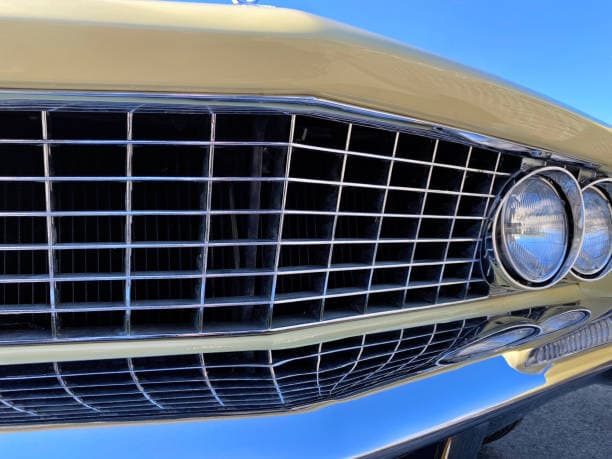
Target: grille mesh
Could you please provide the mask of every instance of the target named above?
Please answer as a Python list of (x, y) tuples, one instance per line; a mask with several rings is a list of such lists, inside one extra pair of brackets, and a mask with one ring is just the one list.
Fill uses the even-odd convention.
[(439, 357), (475, 332), (485, 318), (473, 319), (382, 333), (370, 334), (309, 346), (284, 350), (197, 354), (193, 355), (2, 366), (0, 378), (0, 425), (129, 420), (204, 416), (285, 410), (327, 400), (345, 397), (431, 368)]
[(520, 157), (433, 137), (322, 117), (245, 107), (239, 111), (206, 109), (156, 110), (137, 105), (128, 109), (77, 110), (64, 108), (0, 111), (0, 301), (0, 342), (17, 342), (218, 333), (250, 332), (415, 307), (470, 300), (488, 295), (489, 290), (480, 273), (478, 255), (481, 229), (491, 200), (511, 174), (520, 168)]

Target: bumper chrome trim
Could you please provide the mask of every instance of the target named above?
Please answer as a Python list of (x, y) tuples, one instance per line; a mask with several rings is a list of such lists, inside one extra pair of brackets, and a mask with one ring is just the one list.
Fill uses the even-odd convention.
[[(34, 455), (39, 445), (45, 445), (46, 455), (66, 458), (79, 457), (83, 448), (96, 453), (91, 457), (109, 457), (116, 453), (118, 444), (146, 437), (147, 441), (132, 449), (130, 455), (133, 459), (154, 457), (171, 446), (174, 457), (208, 456), (217, 457), (352, 457), (384, 453), (388, 450), (449, 429), (457, 429), (501, 409), (509, 407), (532, 396), (539, 395), (579, 378), (595, 374), (610, 367), (610, 345), (557, 361), (542, 371), (531, 373), (519, 370), (513, 362), (521, 358), (521, 352), (515, 351), (402, 383), (341, 402), (331, 403), (294, 413), (249, 417), (237, 417), (167, 423), (146, 423), (128, 426), (118, 424), (91, 424), (108, 427), (103, 429), (65, 429), (33, 428), (10, 434), (0, 435), (0, 450), (20, 451), (24, 456)], [(273, 432), (276, 442), (260, 442), (263, 432)]]

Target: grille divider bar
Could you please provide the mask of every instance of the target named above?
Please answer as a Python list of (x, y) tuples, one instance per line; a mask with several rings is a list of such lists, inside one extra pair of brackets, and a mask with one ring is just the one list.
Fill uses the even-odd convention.
[[(266, 315), (265, 326), (268, 329), (272, 328), (274, 311), (274, 305), (276, 298), (276, 294), (278, 278), (278, 273), (282, 246), (281, 244), (283, 232), (285, 211), (288, 191), (288, 187), (295, 131), (296, 115), (291, 115), (289, 134), (289, 143), (287, 149), (285, 160), (285, 165), (283, 186), (280, 206), (281, 212), (279, 218), (277, 233), (276, 244), (274, 255), (274, 263), (273, 274), (270, 292), (270, 301)], [(281, 399), (280, 389), (278, 389)]]
[(343, 152), (340, 176), (335, 209), (331, 232), (331, 238), (330, 248), (327, 261), (327, 268), (323, 283), (323, 289), (321, 307), (319, 313), (319, 320), (323, 320), (325, 309), (325, 299), (327, 298), (327, 294), (329, 282), (329, 277), (333, 256), (334, 246), (336, 239), (336, 231), (341, 202), (342, 193), (345, 173), (348, 155), (347, 153), (350, 146), (353, 124), (349, 122), (347, 130), (347, 134), (345, 144), (345, 149)]
[[(45, 198), (46, 220), (47, 253), (48, 261), (49, 288), (51, 315), (51, 330), (53, 339), (56, 339), (58, 334), (58, 319), (56, 311), (56, 287), (54, 279), (55, 263), (54, 246), (54, 228), (53, 217), (51, 216), (52, 208), (52, 185), (50, 181), (45, 181)], [(49, 178), (51, 175), (50, 157), (51, 153), (49, 144), (43, 144), (43, 162), (45, 177)], [(42, 134), (43, 139), (47, 139), (49, 135), (47, 117), (47, 111), (41, 111)]]
[[(464, 300), (468, 298), (469, 284), (472, 279), (475, 267), (479, 261), (477, 257), (485, 236), (484, 233), (489, 213), (489, 208), (491, 204), (495, 199), (495, 197), (489, 197), (486, 201), (483, 213), (483, 218), (480, 225), (479, 234), (479, 239), (476, 243), (474, 248), (473, 257), (474, 261), (471, 264), (469, 271), (465, 292)], [(498, 152), (495, 164), (494, 171), (498, 170), (501, 160), (501, 153)], [(489, 189), (490, 196), (493, 192), (495, 184), (495, 176), (491, 181)], [(486, 276), (486, 272), (482, 274)]]
[[(132, 250), (131, 246), (132, 242), (132, 181), (127, 181), (125, 191), (125, 200), (126, 216), (124, 236), (126, 246), (124, 256), (125, 282), (124, 289), (124, 298), (126, 309), (124, 315), (124, 330), (128, 337), (131, 333), (131, 264)], [(129, 142), (126, 147), (126, 176), (131, 178), (133, 170), (133, 146)], [(131, 141), (133, 134), (133, 111), (127, 112), (127, 139)]]
[[(425, 212), (426, 202), (430, 185), (433, 172), (433, 169), (436, 159), (437, 150), (439, 145), (439, 140), (436, 140), (434, 146), (431, 164), (429, 167), (426, 183), (420, 209), (420, 216), (417, 223), (415, 234), (415, 245), (412, 249), (410, 260), (411, 266), (414, 262), (418, 242), (420, 242), (419, 237), (422, 221), (422, 216)], [(407, 288), (411, 282), (412, 266), (408, 268), (405, 285)], [(406, 304), (408, 290), (405, 290), (403, 295), (402, 306)]]
[[(375, 269), (379, 243), (381, 233), (383, 224), (384, 216), (380, 216), (378, 220), (376, 238), (374, 244), (373, 256), (369, 274), (365, 304), (366, 312), (369, 305), (369, 301)], [(395, 136), (392, 153), (392, 160), (389, 164), (385, 185), (386, 184), (383, 194), (383, 197), (381, 207), (381, 214), (386, 215), (385, 212), (386, 205), (389, 187), (392, 177), (394, 161), (396, 154), (400, 134), (398, 130), (395, 134)]]
[[(455, 225), (457, 215), (460, 207), (461, 201), (461, 194), (463, 190), (467, 174), (467, 167), (470, 163), (471, 156), (472, 152), (472, 147), (469, 147), (468, 152), (466, 156), (466, 160), (465, 164), (466, 168), (463, 172), (462, 177), (460, 184), (459, 191), (459, 196), (457, 196), (457, 201), (456, 201), (452, 219), (450, 224), (449, 239), (453, 237), (453, 233)], [(444, 261), (447, 260), (450, 247), (450, 240), (446, 242), (446, 244), (442, 260)], [(444, 265), (440, 268), (439, 280), (440, 285), (443, 280), (446, 266)], [(436, 289), (435, 298), (434, 303), (438, 303), (441, 287), (439, 284)], [(467, 282), (465, 290), (467, 291)]]
[[(211, 216), (210, 213), (212, 206), (212, 182), (209, 180), (206, 187), (206, 193), (204, 205), (204, 209), (206, 213), (204, 219), (204, 230), (203, 239), (204, 243), (202, 249), (201, 259), (202, 267), (202, 275), (200, 285), (200, 307), (197, 313), (196, 321), (199, 332), (202, 333), (204, 329), (204, 315), (206, 292), (206, 281), (210, 235)], [(210, 123), (210, 144), (208, 153), (207, 176), (210, 179), (213, 175), (215, 146), (216, 130), (216, 114), (212, 112)], [(202, 371), (206, 374), (205, 366)], [(211, 391), (213, 390), (211, 385)]]

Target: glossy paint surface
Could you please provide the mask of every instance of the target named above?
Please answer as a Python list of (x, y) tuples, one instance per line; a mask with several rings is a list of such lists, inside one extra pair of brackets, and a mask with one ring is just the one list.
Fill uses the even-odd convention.
[(0, 2), (0, 53), (3, 57), (0, 88), (162, 91), (190, 93), (309, 95), (400, 114), (488, 135), (609, 165), (612, 149), (610, 128), (467, 68), (421, 52), (394, 41), (314, 16), (280, 8), (259, 8), (151, 1), (99, 0), (82, 3), (59, 0), (52, 3), (38, 0)]

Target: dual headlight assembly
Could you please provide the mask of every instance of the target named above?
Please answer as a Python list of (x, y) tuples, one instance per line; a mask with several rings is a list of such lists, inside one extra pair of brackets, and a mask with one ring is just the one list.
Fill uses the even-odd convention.
[(580, 280), (596, 280), (606, 275), (612, 267), (612, 180), (607, 178), (594, 181), (582, 188), (571, 173), (561, 167), (544, 167), (515, 178), (505, 188), (491, 218), (485, 243), (485, 271), (489, 280), (510, 287), (522, 289), (538, 289), (553, 285), (570, 272)]

